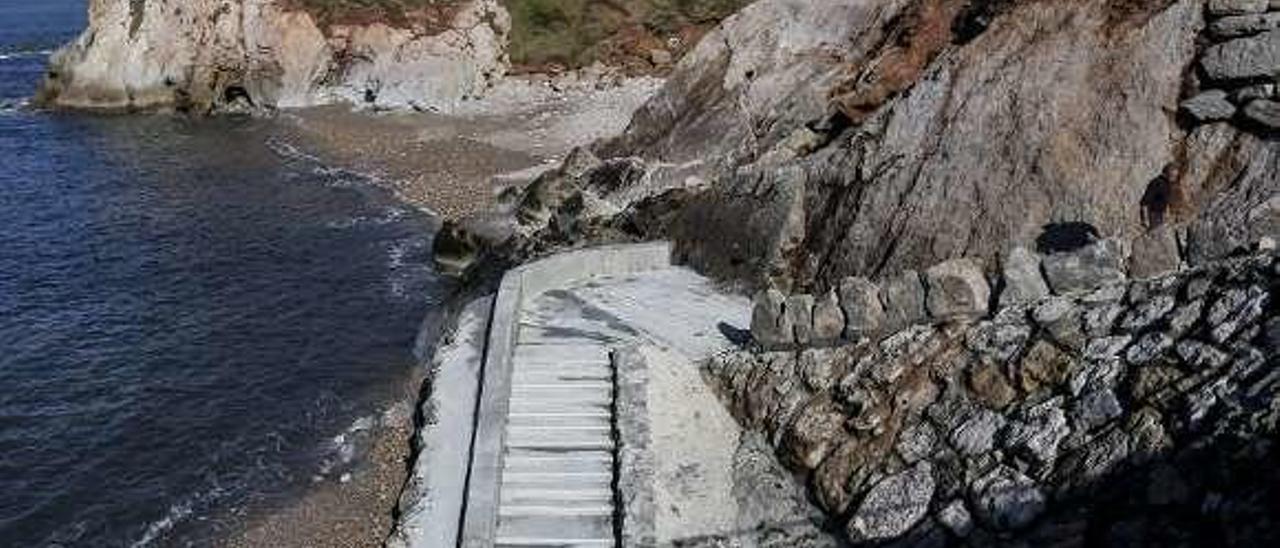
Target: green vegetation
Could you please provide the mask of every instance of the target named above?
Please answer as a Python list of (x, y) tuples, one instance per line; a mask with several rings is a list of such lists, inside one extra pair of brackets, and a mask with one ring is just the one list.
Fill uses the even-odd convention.
[(660, 46), (664, 37), (680, 35), (686, 31), (711, 25), (747, 4), (751, 0), (504, 0), (512, 16), (513, 24), (511, 55), (514, 63), (536, 66), (552, 63), (570, 67), (586, 65), (596, 60), (644, 53), (635, 51), (647, 43)]
[[(515, 64), (536, 67), (554, 64), (567, 67), (583, 66), (597, 60), (616, 62), (625, 57), (642, 57), (650, 47), (661, 47), (665, 39), (672, 36), (690, 37), (748, 4), (752, 0), (501, 0), (512, 15), (511, 57)], [(384, 20), (397, 24), (415, 20), (410, 14), (423, 11), (441, 13), (463, 0), (289, 0), (299, 7), (312, 13), (323, 23)]]

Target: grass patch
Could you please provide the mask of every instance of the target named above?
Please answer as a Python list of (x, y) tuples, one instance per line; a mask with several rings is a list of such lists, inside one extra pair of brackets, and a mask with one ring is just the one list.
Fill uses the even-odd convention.
[[(597, 60), (619, 64), (623, 57), (643, 57), (649, 48), (663, 47), (669, 37), (689, 38), (748, 4), (753, 0), (501, 0), (512, 16), (511, 57), (514, 64), (536, 68), (556, 65), (568, 68), (582, 67)], [(380, 21), (399, 26), (421, 25), (425, 22), (444, 22), (442, 15), (466, 0), (289, 0), (293, 6), (311, 13), (322, 26)]]

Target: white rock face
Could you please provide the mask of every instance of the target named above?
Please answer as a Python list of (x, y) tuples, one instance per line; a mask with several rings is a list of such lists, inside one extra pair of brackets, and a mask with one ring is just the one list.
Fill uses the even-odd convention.
[(285, 9), (278, 0), (193, 0), (165, 2), (154, 0), (90, 0), (89, 26), (76, 40), (55, 54), (37, 100), (51, 106), (99, 109), (171, 107), (214, 110), (244, 98), (257, 108), (289, 108), (341, 102), (379, 107), (450, 111), (462, 100), (482, 94), (508, 67), (506, 48), (511, 19), (497, 0), (469, 0), (447, 9), (432, 28), (396, 28), (380, 22), (364, 25), (335, 25), (323, 30), (309, 14)]

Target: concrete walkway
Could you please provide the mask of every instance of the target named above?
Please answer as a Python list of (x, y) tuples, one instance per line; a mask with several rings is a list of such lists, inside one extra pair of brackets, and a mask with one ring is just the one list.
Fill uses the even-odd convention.
[(749, 304), (745, 298), (719, 294), (703, 278), (684, 268), (670, 268), (634, 274), (592, 277), (527, 298), (521, 306), (511, 369), (510, 399), (507, 413), (496, 546), (611, 546), (615, 544), (614, 442), (612, 428), (613, 372), (609, 354), (612, 348), (635, 343), (657, 346), (693, 366), (696, 362), (732, 345), (721, 326), (746, 327), (749, 322)]

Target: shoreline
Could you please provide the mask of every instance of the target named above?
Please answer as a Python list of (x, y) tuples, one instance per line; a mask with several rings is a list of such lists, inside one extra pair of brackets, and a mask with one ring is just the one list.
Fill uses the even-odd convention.
[[(318, 107), (283, 113), (285, 132), (296, 152), (329, 167), (363, 173), (371, 184), (391, 191), (397, 200), (446, 221), (494, 209), (498, 194), (509, 186), (526, 184), (557, 164), (571, 150), (624, 130), (632, 114), (662, 83), (654, 78), (633, 78), (607, 82), (599, 75), (574, 74), (554, 80), (535, 77), (506, 78), (487, 98), (472, 102), (455, 114), (357, 111), (345, 106)], [(307, 484), (283, 507), (247, 509), (216, 545), (224, 548), (272, 547), (382, 547), (395, 526), (401, 492), (410, 477), (414, 456), (415, 412), (430, 392), (429, 378), (433, 352), (473, 295), (461, 290), (425, 317), (413, 367), (393, 388), (396, 395), (385, 402), (374, 426), (360, 433), (365, 437), (347, 472)]]

